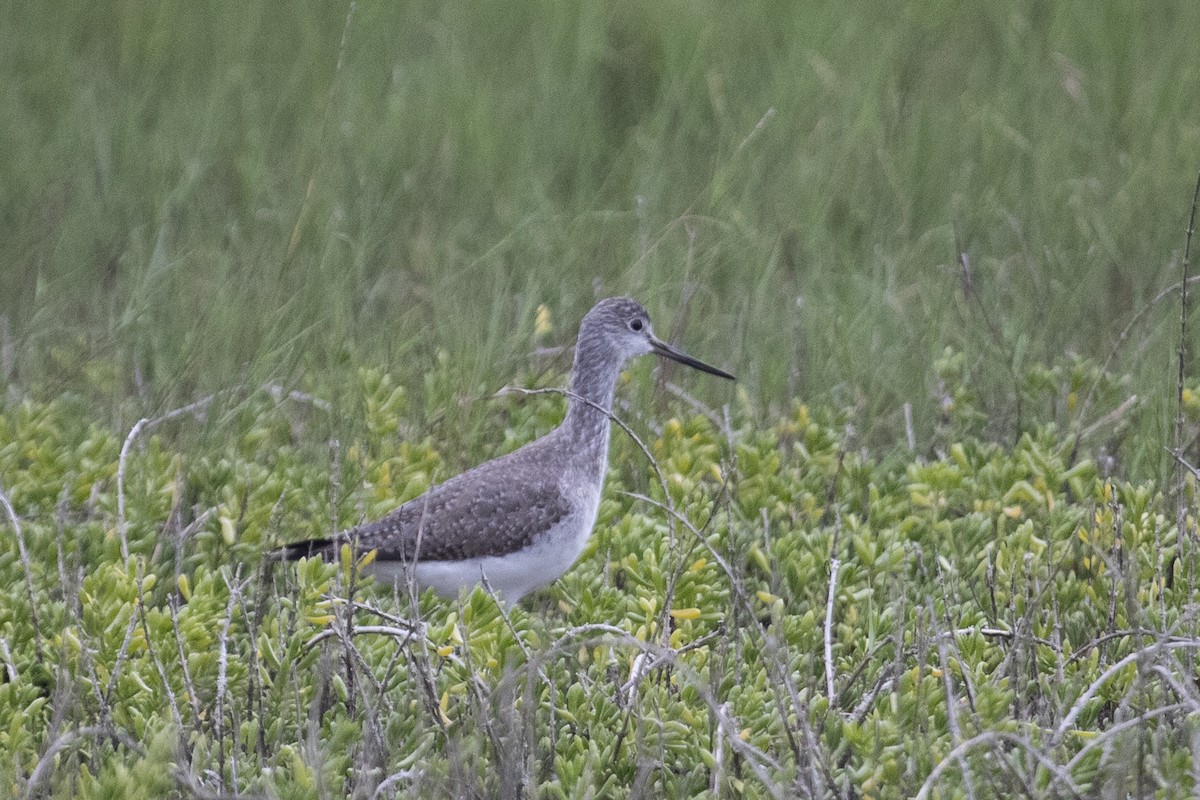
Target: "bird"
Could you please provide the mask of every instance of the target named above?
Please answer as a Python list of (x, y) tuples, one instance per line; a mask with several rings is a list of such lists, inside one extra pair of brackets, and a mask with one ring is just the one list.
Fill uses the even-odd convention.
[(595, 524), (607, 466), (612, 405), (618, 377), (627, 360), (652, 353), (724, 379), (735, 380), (733, 375), (693, 357), (655, 337), (647, 311), (634, 299), (618, 297), (601, 300), (582, 318), (569, 379), (568, 409), (561, 423), (548, 433), (510, 453), (485, 462), (436, 485), (379, 518), (330, 536), (289, 543), (273, 554), (275, 560), (290, 561), (316, 556), (333, 560), (347, 543), (358, 553), (376, 552), (363, 571), (377, 579), (401, 583), (412, 580), (420, 590), (431, 587), (438, 596), (453, 598), (479, 584), (495, 592), (504, 605), (513, 605), (529, 592), (550, 583), (571, 568), (583, 550)]

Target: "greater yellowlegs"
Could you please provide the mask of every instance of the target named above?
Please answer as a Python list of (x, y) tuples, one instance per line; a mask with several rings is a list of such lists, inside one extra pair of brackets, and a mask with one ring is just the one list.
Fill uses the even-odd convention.
[(693, 358), (654, 337), (646, 310), (630, 298), (609, 298), (597, 303), (582, 320), (571, 373), (567, 413), (561, 424), (551, 432), (509, 454), (484, 463), (441, 483), (382, 517), (327, 538), (303, 541), (287, 545), (275, 555), (288, 561), (308, 556), (334, 557), (347, 542), (359, 552), (377, 551), (366, 572), (395, 581), (414, 580), (419, 587), (430, 587), (443, 596), (456, 597), (461, 589), (485, 582), (508, 604), (569, 570), (581, 552), (595, 522), (606, 469), (612, 400), (619, 372), (629, 358), (651, 352), (717, 376), (733, 380), (733, 375)]

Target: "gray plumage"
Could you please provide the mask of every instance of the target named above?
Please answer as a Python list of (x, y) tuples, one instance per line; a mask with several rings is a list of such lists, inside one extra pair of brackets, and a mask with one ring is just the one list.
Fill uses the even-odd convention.
[(530, 546), (539, 532), (548, 530), (571, 512), (555, 478), (546, 472), (556, 455), (528, 445), (522, 449), (480, 465), (435, 486), (425, 494), (407, 502), (381, 518), (344, 531), (336, 537), (287, 545), (288, 558), (315, 555), (333, 557), (341, 544), (357, 541), (360, 553), (378, 548), (380, 557), (399, 560), (458, 560), (502, 555)]
[(378, 551), (369, 571), (396, 579), (407, 575), (447, 596), (485, 579), (510, 602), (557, 577), (571, 565), (583, 547), (595, 521), (607, 460), (611, 407), (618, 374), (629, 357), (652, 352), (724, 378), (734, 377), (672, 348), (654, 337), (645, 310), (628, 298), (612, 298), (599, 302), (582, 320), (572, 371), (567, 413), (562, 423), (550, 433), (515, 451), (455, 476), (379, 519), (342, 532), (333, 537), (291, 543), (275, 553), (276, 558), (291, 560), (307, 556), (334, 557), (343, 543), (355, 543), (360, 552)]

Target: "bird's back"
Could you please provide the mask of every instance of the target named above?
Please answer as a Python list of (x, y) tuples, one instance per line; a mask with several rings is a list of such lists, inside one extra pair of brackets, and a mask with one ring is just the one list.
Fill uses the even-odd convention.
[(530, 546), (536, 539), (572, 513), (574, 506), (562, 489), (563, 463), (544, 437), (512, 453), (484, 463), (431, 488), (428, 492), (407, 502), (381, 518), (344, 531), (333, 537), (298, 542), (286, 546), (279, 554), (286, 561), (313, 555), (333, 557), (342, 544), (351, 544), (359, 553), (377, 549), (377, 560), (408, 561), (454, 561), (503, 556)]

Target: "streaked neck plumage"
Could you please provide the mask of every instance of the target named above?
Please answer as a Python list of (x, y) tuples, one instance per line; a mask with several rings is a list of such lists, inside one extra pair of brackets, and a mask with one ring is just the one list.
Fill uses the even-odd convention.
[(580, 330), (572, 370), (568, 412), (561, 425), (562, 435), (575, 444), (575, 458), (603, 473), (607, 456), (611, 410), (616, 384), (624, 359), (602, 335), (590, 335), (587, 326)]

